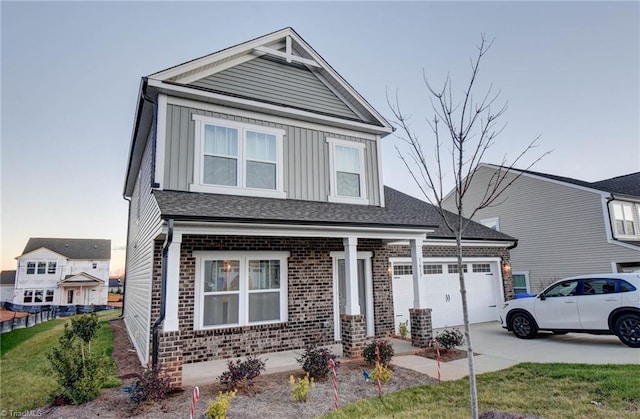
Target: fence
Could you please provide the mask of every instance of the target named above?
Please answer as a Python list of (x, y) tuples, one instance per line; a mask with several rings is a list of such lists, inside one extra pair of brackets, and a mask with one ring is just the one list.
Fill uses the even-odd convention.
[(112, 309), (114, 308), (106, 305), (78, 305), (58, 306), (54, 305), (32, 306), (21, 305), (5, 302), (1, 306), (9, 311), (4, 312), (6, 313), (10, 312), (14, 314), (11, 319), (6, 319), (0, 322), (0, 333), (5, 333), (16, 329), (30, 327), (43, 322), (60, 317), (65, 317), (77, 314), (88, 313)]

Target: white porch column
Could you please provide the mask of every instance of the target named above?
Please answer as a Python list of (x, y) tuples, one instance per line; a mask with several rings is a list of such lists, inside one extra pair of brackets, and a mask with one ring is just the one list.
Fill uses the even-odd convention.
[(348, 237), (343, 239), (343, 242), (345, 254), (345, 300), (346, 298), (345, 314), (350, 315), (360, 315), (358, 284), (357, 259), (357, 237)]
[(182, 234), (174, 232), (172, 243), (170, 245), (167, 260), (167, 277), (166, 288), (165, 317), (162, 332), (179, 331), (178, 312), (179, 290), (180, 268), (180, 257)]
[(426, 308), (426, 287), (424, 281), (422, 280), (423, 272), (423, 250), (422, 252), (423, 243), (423, 239), (412, 239), (410, 242), (412, 261), (414, 303), (413, 308)]

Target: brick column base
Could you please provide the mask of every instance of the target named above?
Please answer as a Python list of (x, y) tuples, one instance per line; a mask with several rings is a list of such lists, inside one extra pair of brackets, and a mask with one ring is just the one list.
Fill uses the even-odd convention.
[(173, 386), (178, 388), (182, 386), (183, 347), (179, 331), (173, 331), (171, 332), (161, 332), (159, 338), (159, 345), (158, 360), (164, 374), (170, 378), (170, 381)]
[(429, 342), (433, 339), (433, 334), (431, 314), (431, 308), (424, 308), (418, 309), (412, 308), (409, 310), (410, 314), (411, 336), (412, 346), (421, 348), (425, 348), (429, 346)]
[(360, 358), (365, 344), (366, 334), (366, 323), (363, 315), (340, 315), (341, 325), (341, 333), (343, 352), (343, 356), (350, 358)]

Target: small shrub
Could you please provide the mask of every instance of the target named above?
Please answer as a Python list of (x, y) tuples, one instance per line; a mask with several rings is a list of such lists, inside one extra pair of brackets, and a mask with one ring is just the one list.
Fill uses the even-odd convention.
[(301, 364), (303, 370), (310, 375), (311, 378), (318, 380), (326, 378), (330, 371), (329, 360), (333, 359), (337, 367), (340, 361), (336, 361), (336, 355), (332, 353), (330, 349), (325, 347), (316, 347), (313, 345), (309, 345), (306, 349), (302, 356), (296, 359), (299, 364)]
[(153, 367), (147, 367), (135, 383), (132, 388), (130, 395), (130, 399), (135, 405), (145, 401), (159, 401), (164, 399), (173, 391), (173, 387), (170, 382), (170, 378), (165, 375), (160, 365)]
[(446, 350), (450, 350), (465, 343), (464, 335), (457, 329), (454, 328), (445, 330), (439, 333), (435, 338), (439, 345)]
[(309, 394), (311, 390), (315, 385), (313, 376), (310, 378), (309, 372), (302, 378), (298, 378), (297, 383), (293, 375), (291, 375), (289, 380), (293, 387), (291, 391), (291, 396), (295, 401), (300, 402), (306, 402)]
[(226, 413), (230, 406), (231, 400), (236, 396), (237, 390), (228, 392), (219, 392), (218, 396), (216, 397), (215, 401), (211, 401), (208, 405), (206, 413), (206, 419), (226, 419)]
[(91, 341), (95, 338), (99, 325), (96, 314), (91, 314), (72, 319), (70, 323), (65, 324), (64, 332), (58, 341), (58, 346), (54, 347), (47, 356), (59, 387), (51, 395), (52, 399), (61, 400), (73, 404), (81, 404), (95, 399), (100, 393), (102, 387), (107, 380), (114, 365), (113, 361), (106, 356), (91, 352)]
[(252, 356), (248, 356), (245, 361), (237, 360), (228, 362), (228, 370), (226, 371), (218, 378), (222, 385), (224, 385), (228, 391), (239, 389), (243, 391), (248, 392), (254, 384), (253, 380), (258, 377), (265, 368), (265, 362), (259, 358)]
[(370, 373), (371, 380), (372, 382), (377, 383), (378, 374), (378, 370), (380, 373), (380, 377), (381, 383), (385, 384), (391, 380), (392, 376), (392, 371), (388, 368), (382, 365), (378, 368), (375, 368), (371, 374)]
[(375, 365), (376, 361), (376, 355), (375, 350), (378, 346), (380, 355), (380, 362), (384, 367), (388, 366), (391, 360), (394, 355), (394, 350), (392, 344), (388, 340), (384, 339), (380, 339), (378, 340), (373, 340), (372, 342), (365, 346), (362, 352), (362, 356), (369, 365)]
[(400, 336), (404, 339), (406, 339), (408, 335), (408, 321), (404, 321), (399, 324), (399, 330)]

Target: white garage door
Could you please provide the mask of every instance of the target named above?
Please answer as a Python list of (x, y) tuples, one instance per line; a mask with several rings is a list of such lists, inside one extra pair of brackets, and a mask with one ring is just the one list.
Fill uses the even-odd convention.
[[(432, 309), (432, 323), (434, 329), (439, 328), (458, 326), (463, 324), (462, 306), (457, 269), (457, 263), (453, 261), (425, 261), (422, 280), (426, 282), (427, 301), (426, 306)], [(467, 290), (467, 300), (469, 311), (469, 316), (471, 323), (477, 323), (498, 320), (498, 307), (501, 300), (501, 294), (499, 268), (499, 261), (465, 261), (463, 268), (465, 272), (465, 282)], [(412, 271), (410, 261), (395, 261), (393, 265), (393, 290), (396, 333), (399, 333), (399, 323), (409, 320), (409, 310), (413, 305), (413, 294)]]

